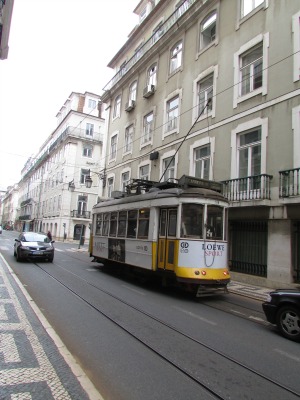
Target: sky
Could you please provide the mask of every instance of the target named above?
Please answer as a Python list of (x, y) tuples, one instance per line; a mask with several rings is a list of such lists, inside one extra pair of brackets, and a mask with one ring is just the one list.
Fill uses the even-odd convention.
[(29, 157), (35, 155), (40, 147), (57, 126), (56, 115), (69, 96), (71, 92), (91, 92), (101, 95), (104, 87), (115, 73), (107, 65), (126, 41), (130, 32), (138, 22), (138, 16), (132, 12), (140, 1), (138, 0), (15, 0), (10, 31), (8, 60), (0, 60), (0, 190), (6, 190), (8, 186), (18, 183), (21, 177), (21, 171)]

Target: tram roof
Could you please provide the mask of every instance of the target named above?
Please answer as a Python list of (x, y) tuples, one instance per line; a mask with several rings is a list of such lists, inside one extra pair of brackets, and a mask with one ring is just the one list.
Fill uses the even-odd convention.
[(127, 187), (127, 192), (116, 191), (112, 193), (113, 198), (103, 200), (94, 206), (95, 209), (98, 206), (105, 206), (130, 203), (158, 199), (174, 197), (191, 197), (208, 199), (222, 201), (227, 203), (227, 199), (222, 194), (222, 184), (218, 182), (205, 180), (184, 175), (182, 178), (174, 182), (156, 182), (137, 179), (133, 179), (131, 183)]

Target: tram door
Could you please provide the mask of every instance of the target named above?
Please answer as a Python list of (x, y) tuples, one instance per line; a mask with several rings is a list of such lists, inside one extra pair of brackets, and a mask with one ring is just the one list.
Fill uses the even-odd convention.
[(177, 215), (177, 209), (161, 209), (160, 212), (159, 237), (158, 246), (158, 268), (169, 270), (174, 270), (176, 258), (175, 259), (176, 251), (176, 237)]

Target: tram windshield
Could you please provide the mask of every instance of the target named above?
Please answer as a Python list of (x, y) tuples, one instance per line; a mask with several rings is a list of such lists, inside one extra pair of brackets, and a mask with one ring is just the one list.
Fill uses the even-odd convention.
[(187, 237), (200, 239), (203, 238), (203, 222), (204, 206), (199, 204), (184, 204), (182, 205), (181, 228), (181, 237)]
[(221, 240), (223, 239), (223, 208), (218, 206), (211, 205), (207, 205), (207, 213), (206, 234), (206, 238), (208, 239)]

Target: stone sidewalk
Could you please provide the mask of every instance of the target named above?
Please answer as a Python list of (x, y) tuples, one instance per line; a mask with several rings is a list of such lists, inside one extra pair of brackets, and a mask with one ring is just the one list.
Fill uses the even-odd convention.
[(55, 333), (23, 287), (0, 253), (0, 400), (104, 400), (100, 395)]

